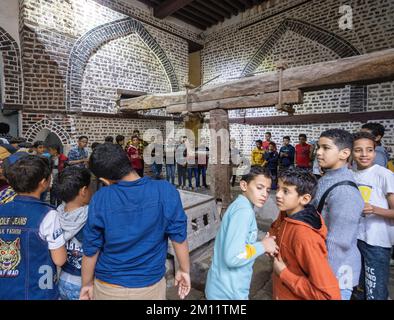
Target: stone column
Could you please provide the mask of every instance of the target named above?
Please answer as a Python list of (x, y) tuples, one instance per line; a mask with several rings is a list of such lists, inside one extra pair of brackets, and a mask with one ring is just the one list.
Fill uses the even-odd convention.
[(229, 119), (227, 110), (219, 109), (210, 110), (210, 121), (209, 125), (210, 131), (210, 154), (208, 170), (210, 178), (210, 187), (212, 195), (214, 196), (216, 200), (220, 199), (222, 202), (222, 207), (224, 211), (227, 208), (231, 201), (231, 192), (229, 179), (230, 175), (230, 167), (229, 163), (230, 159), (229, 148)]

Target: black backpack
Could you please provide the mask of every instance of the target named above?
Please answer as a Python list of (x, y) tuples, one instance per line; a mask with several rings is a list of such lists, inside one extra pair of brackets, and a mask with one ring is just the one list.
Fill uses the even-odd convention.
[(343, 181), (336, 183), (326, 190), (326, 191), (321, 198), (319, 204), (317, 208), (317, 210), (321, 215), (325, 202), (325, 201), (328, 195), (332, 190), (338, 186), (343, 185), (348, 185), (353, 187), (359, 190), (357, 184), (352, 181), (346, 180), (344, 181)]

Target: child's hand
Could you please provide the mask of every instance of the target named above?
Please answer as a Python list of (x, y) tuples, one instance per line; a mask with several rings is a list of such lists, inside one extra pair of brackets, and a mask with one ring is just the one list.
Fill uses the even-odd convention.
[(82, 287), (80, 293), (80, 300), (93, 300), (93, 285), (89, 285)]
[(191, 284), (190, 275), (189, 273), (179, 270), (176, 272), (175, 279), (175, 286), (179, 286), (178, 290), (178, 294), (180, 298), (180, 299), (184, 299), (189, 293), (191, 288)]
[(280, 255), (278, 255), (278, 256), (274, 258), (273, 268), (274, 272), (278, 277), (282, 271), (287, 267), (285, 263), (283, 261)]
[(363, 214), (372, 214), (376, 213), (374, 211), (374, 206), (370, 205), (372, 204), (367, 203), (366, 202), (363, 210)]
[(267, 233), (263, 240), (262, 241), (263, 247), (264, 245), (265, 252), (272, 256), (274, 256), (279, 253), (279, 248), (276, 243), (275, 241), (276, 237), (274, 236), (270, 237), (269, 232), (267, 232)]

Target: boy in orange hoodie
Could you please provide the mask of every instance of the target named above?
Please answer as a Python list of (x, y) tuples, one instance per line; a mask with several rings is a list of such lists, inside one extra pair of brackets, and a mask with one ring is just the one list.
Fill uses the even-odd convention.
[(269, 234), (275, 236), (280, 249), (278, 256), (274, 257), (273, 290), (273, 299), (282, 300), (340, 300), (341, 296), (338, 282), (329, 264), (327, 256), (327, 250), (325, 242), (327, 231), (324, 221), (321, 216), (313, 206), (309, 204), (313, 197), (316, 189), (317, 181), (313, 174), (302, 169), (296, 168), (280, 172), (276, 197), (277, 206), (280, 210), (279, 218), (272, 224)]

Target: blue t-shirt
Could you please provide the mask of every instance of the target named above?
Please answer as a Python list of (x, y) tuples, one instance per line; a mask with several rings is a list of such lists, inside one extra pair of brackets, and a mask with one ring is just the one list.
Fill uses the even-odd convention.
[(124, 287), (133, 288), (146, 287), (154, 284), (161, 280), (166, 271), (165, 264), (168, 246), (168, 238), (179, 243), (186, 241), (187, 231), (187, 217), (184, 211), (178, 191), (168, 181), (158, 180), (144, 177), (132, 182), (122, 181), (99, 190), (93, 197), (89, 205), (88, 218), (84, 231), (83, 251), (86, 256), (92, 256), (100, 251), (95, 270), (95, 277), (99, 280)]
[[(284, 167), (289, 167), (289, 166), (294, 164), (295, 149), (292, 145), (288, 145), (286, 146), (282, 146), (280, 149), (279, 153), (279, 157), (280, 165)], [(287, 157), (283, 156), (280, 155), (281, 153), (285, 153), (288, 155)]]

